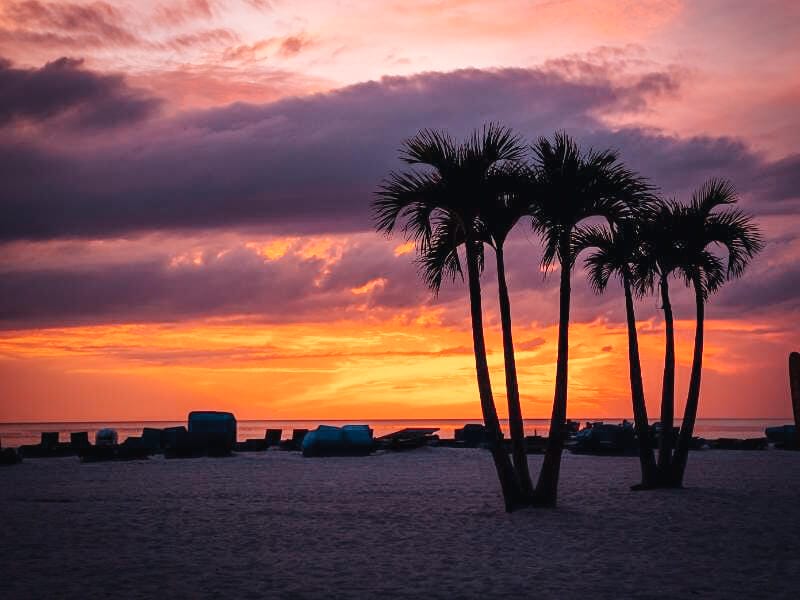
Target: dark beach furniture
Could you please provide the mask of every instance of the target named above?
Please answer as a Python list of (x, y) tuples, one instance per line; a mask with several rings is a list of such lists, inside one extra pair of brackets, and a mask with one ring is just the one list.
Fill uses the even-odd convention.
[(294, 429), (292, 432), (292, 437), (288, 440), (284, 440), (280, 442), (279, 447), (283, 450), (300, 450), (303, 440), (308, 433), (308, 429)]
[(230, 456), (236, 444), (237, 424), (234, 415), (228, 412), (206, 411), (191, 411), (188, 417), (188, 429), (183, 427), (172, 427), (164, 429), (162, 437), (165, 458), (188, 458), (204, 456)]
[(264, 439), (266, 443), (267, 447), (277, 446), (281, 443), (282, 429), (268, 429), (265, 431), (265, 435)]
[(202, 448), (197, 448), (193, 445), (187, 428), (183, 426), (176, 426), (163, 429), (162, 444), (165, 458), (187, 458), (191, 457), (202, 456)]
[(237, 451), (247, 452), (264, 451), (270, 447), (279, 445), (282, 432), (280, 429), (267, 429), (263, 438), (252, 438), (248, 439), (243, 442), (238, 442), (235, 447)]
[(768, 447), (768, 442), (767, 438), (750, 438), (746, 439), (726, 438), (721, 438), (714, 440), (709, 440), (709, 444), (712, 449), (727, 450), (766, 450)]
[(220, 456), (230, 454), (237, 440), (237, 423), (233, 414), (229, 412), (207, 411), (191, 411), (188, 417), (188, 431), (193, 444), (205, 444), (208, 456)]
[(168, 449), (177, 447), (181, 442), (184, 437), (188, 435), (188, 432), (185, 426), (177, 426), (173, 427), (168, 427), (163, 430), (161, 438), (162, 442), (162, 446), (165, 450)]
[(47, 451), (54, 450), (58, 447), (59, 443), (59, 432), (42, 432), (40, 440), (40, 446), (43, 450)]
[[(654, 422), (651, 426), (650, 436), (653, 448), (656, 449), (659, 447), (660, 440), (662, 433), (662, 424), (659, 422)], [(673, 427), (673, 436), (672, 445), (674, 448), (677, 443), (679, 435), (679, 427)]]
[(71, 443), (61, 443), (59, 440), (59, 432), (41, 432), (40, 444), (24, 445), (20, 446), (19, 453), (27, 457), (41, 458), (48, 457), (57, 457), (73, 455), (74, 451)]
[(463, 428), (457, 429), (455, 430), (454, 434), (456, 442), (462, 442), (465, 447), (477, 447), (488, 442), (485, 425), (481, 424), (465, 424)]
[(95, 435), (95, 446), (116, 446), (118, 442), (118, 435), (117, 431), (111, 428), (102, 428), (97, 431)]
[(340, 427), (321, 425), (314, 430), (307, 433), (302, 442), (303, 457), (354, 456), (364, 456), (370, 454), (374, 447), (372, 431), (367, 425), (347, 425)]
[(153, 454), (149, 445), (145, 443), (143, 437), (130, 436), (117, 446), (117, 460), (137, 460), (148, 459), (151, 454)]
[(546, 449), (547, 445), (547, 438), (542, 436), (535, 435), (533, 436), (525, 436), (525, 446), (527, 454), (539, 454), (543, 453)]
[(565, 428), (567, 439), (575, 438), (580, 429), (580, 422), (568, 419), (565, 424)]
[(777, 448), (784, 448), (793, 447), (796, 434), (796, 427), (793, 425), (784, 425), (780, 426), (768, 427), (765, 430), (765, 434), (769, 442), (772, 442)]
[(568, 447), (573, 453), (601, 455), (638, 455), (638, 444), (633, 426), (626, 421), (618, 425), (606, 424), (602, 422), (588, 423), (586, 427), (578, 432), (574, 439)]
[(73, 449), (76, 453), (80, 453), (81, 450), (91, 445), (90, 444), (88, 433), (89, 432), (84, 431), (80, 432), (72, 432), (70, 435), (70, 443)]
[(776, 427), (767, 427), (764, 431), (764, 435), (766, 435), (768, 440), (774, 444), (776, 448), (779, 448), (783, 450), (797, 450), (800, 446), (795, 446), (795, 440), (797, 437), (797, 428), (793, 425), (779, 425)]
[(115, 429), (105, 428), (96, 432), (96, 443), (79, 449), (80, 461), (89, 463), (93, 462), (139, 460), (147, 459), (153, 452), (152, 448), (142, 437), (130, 436), (121, 443), (118, 443), (118, 434)]
[(2, 448), (2, 443), (0, 440), (0, 465), (12, 465), (21, 462), (22, 458), (20, 454), (16, 449), (12, 448)]
[(438, 440), (438, 436), (434, 435), (440, 428), (407, 428), (382, 436), (377, 439), (380, 447), (390, 450), (396, 451), (413, 449), (428, 445), (430, 443)]
[(234, 449), (238, 452), (252, 452), (265, 451), (267, 448), (267, 443), (266, 439), (260, 438), (249, 438), (244, 441), (236, 443)]
[(163, 430), (156, 428), (152, 428), (144, 427), (142, 433), (141, 439), (142, 441), (142, 445), (148, 448), (151, 454), (159, 453), (163, 447)]

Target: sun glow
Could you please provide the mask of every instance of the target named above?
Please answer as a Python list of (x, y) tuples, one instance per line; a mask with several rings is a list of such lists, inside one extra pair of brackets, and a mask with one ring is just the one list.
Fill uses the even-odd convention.
[[(242, 418), (479, 418), (470, 329), (442, 325), (441, 311), (423, 309), (413, 314), (316, 324), (273, 325), (254, 322), (212, 320), (179, 324), (132, 324), (6, 332), (0, 335), (0, 393), (7, 401), (0, 406), (0, 420), (43, 420), (58, 418), (59, 410), (70, 405), (69, 416), (75, 419), (182, 418), (185, 412), (202, 405), (232, 410)], [(571, 326), (569, 415), (581, 418), (631, 414), (625, 326), (596, 322)], [(520, 326), (514, 330), (518, 340), (517, 360), (523, 409), (527, 419), (549, 417), (554, 378), (556, 327)], [(743, 358), (744, 349), (732, 351), (729, 344), (745, 331), (758, 333), (760, 325), (710, 321), (708, 325), (707, 379), (764, 368), (761, 358)], [(663, 347), (663, 331), (657, 323), (645, 322), (639, 328), (649, 405), (656, 411)], [(506, 415), (501, 337), (498, 330), (487, 331), (490, 365), (498, 411)], [(693, 321), (677, 322), (679, 382), (685, 380), (690, 362)], [(706, 401), (710, 407), (723, 407), (724, 397)]]

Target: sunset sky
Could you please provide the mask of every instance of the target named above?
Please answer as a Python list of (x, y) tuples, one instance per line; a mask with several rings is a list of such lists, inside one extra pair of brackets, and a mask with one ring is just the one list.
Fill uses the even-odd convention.
[[(790, 0), (497, 1), (441, 0), (130, 0), (54, 2), (0, 0), (0, 421), (182, 419), (190, 409), (232, 410), (243, 419), (479, 417), (465, 285), (449, 285), (434, 299), (417, 278), (413, 245), (374, 233), (368, 204), (386, 172), (400, 166), (396, 150), (421, 127), (445, 128), (459, 136), (491, 119), (507, 124), (529, 140), (564, 128), (586, 146), (619, 148), (624, 161), (651, 179), (667, 197), (684, 199), (710, 175), (732, 178), (745, 210), (756, 216), (768, 243), (742, 279), (730, 283), (709, 302), (700, 417), (787, 417), (791, 414), (786, 363), (789, 350), (800, 350), (800, 3)], [(569, 413), (572, 418), (631, 415), (623, 298), (618, 284), (596, 298), (579, 268), (573, 278)], [(558, 277), (539, 271), (540, 243), (528, 227), (519, 226), (506, 248), (524, 416), (549, 417), (555, 372)], [(637, 302), (648, 407), (656, 415), (663, 357), (663, 320), (655, 297)], [(501, 343), (493, 268), (483, 276), (489, 356), (498, 408), (505, 415)], [(686, 390), (694, 323), (692, 296), (677, 281), (673, 286), (677, 322), (679, 410)]]

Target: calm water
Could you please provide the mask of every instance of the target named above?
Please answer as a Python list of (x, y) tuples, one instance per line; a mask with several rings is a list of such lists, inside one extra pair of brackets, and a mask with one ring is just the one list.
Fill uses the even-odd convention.
[[(346, 424), (369, 423), (377, 437), (407, 427), (437, 427), (441, 437), (452, 438), (455, 429), (470, 421), (478, 424), (481, 420), (446, 419), (410, 420), (397, 419), (391, 420), (352, 421), (322, 420), (266, 420), (238, 421), (238, 440), (263, 437), (265, 429), (282, 429), (284, 438), (291, 437), (291, 430), (295, 428), (313, 429), (320, 424), (341, 425)], [(87, 431), (92, 441), (98, 428), (111, 427), (118, 431), (120, 442), (130, 436), (139, 436), (145, 426), (159, 428), (187, 424), (179, 421), (160, 421), (156, 422), (80, 422), (58, 423), (0, 423), (0, 440), (5, 448), (39, 442), (41, 431), (59, 431), (62, 441), (68, 441), (70, 432)], [(742, 438), (763, 437), (765, 427), (790, 423), (791, 419), (763, 419), (698, 419), (695, 430), (695, 435), (708, 438)], [(544, 435), (548, 432), (549, 419), (528, 419), (525, 423), (526, 433)], [(604, 422), (619, 423), (620, 418), (609, 418)], [(507, 420), (501, 420), (502, 424), (507, 434)]]

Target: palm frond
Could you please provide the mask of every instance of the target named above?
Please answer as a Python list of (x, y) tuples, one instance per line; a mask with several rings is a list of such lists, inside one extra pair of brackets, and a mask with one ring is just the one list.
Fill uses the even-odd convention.
[(557, 258), (566, 268), (572, 268), (575, 259), (573, 255), (561, 256), (562, 244), (557, 241), (568, 237), (581, 222), (592, 217), (602, 217), (611, 225), (632, 218), (639, 209), (643, 210), (655, 202), (655, 188), (645, 179), (625, 166), (620, 160), (617, 150), (582, 151), (576, 142), (562, 130), (555, 134), (552, 141), (542, 136), (532, 147), (536, 197), (530, 208), (534, 230), (542, 236), (545, 251), (542, 263), (546, 269)]
[(728, 253), (727, 268), (727, 274), (729, 278), (736, 278), (741, 276), (750, 260), (763, 249), (764, 245), (763, 237), (759, 229), (750, 216), (737, 209), (728, 209), (708, 215), (705, 231), (707, 244), (718, 244), (724, 246)]
[(430, 235), (430, 224), (424, 217), (431, 214), (440, 204), (441, 190), (440, 179), (436, 173), (425, 173), (411, 170), (403, 173), (391, 172), (380, 186), (372, 203), (375, 226), (378, 231), (390, 235), (397, 227), (399, 222), (406, 222), (402, 226), (403, 230), (412, 237), (428, 239)]
[(404, 162), (414, 165), (427, 165), (437, 170), (443, 176), (457, 166), (458, 153), (456, 143), (447, 132), (433, 129), (422, 129), (414, 136), (405, 140), (400, 151), (400, 157)]
[(444, 280), (450, 280), (454, 281), (460, 277), (463, 281), (463, 273), (458, 252), (459, 247), (465, 243), (464, 228), (453, 218), (443, 218), (438, 223), (429, 245), (420, 251), (417, 261), (420, 275), (426, 285), (437, 296)]
[(735, 189), (731, 181), (721, 178), (711, 178), (693, 192), (691, 200), (691, 206), (694, 211), (704, 215), (709, 215), (715, 207), (732, 204), (737, 201)]

